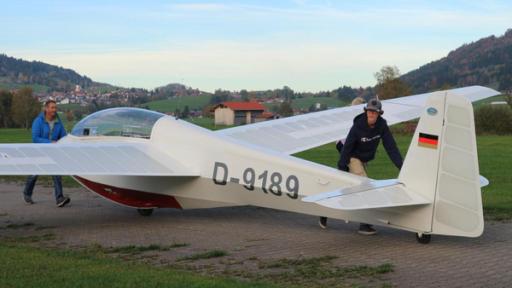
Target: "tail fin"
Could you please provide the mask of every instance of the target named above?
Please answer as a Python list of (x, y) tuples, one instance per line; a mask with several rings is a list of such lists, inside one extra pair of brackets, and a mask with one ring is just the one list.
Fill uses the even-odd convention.
[(484, 227), (478, 161), (472, 103), (465, 97), (445, 92), (440, 92), (427, 99), (426, 108), (421, 117), (399, 176), (399, 180), (408, 188), (432, 202), (431, 227), (431, 233), (436, 234), (476, 237), (482, 234)]

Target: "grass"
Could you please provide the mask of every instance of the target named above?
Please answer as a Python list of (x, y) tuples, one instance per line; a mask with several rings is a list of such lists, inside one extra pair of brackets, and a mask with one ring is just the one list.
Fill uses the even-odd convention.
[(7, 244), (0, 241), (0, 254), (3, 258), (0, 262), (0, 287), (61, 287), (65, 286), (82, 287), (220, 287), (275, 287), (271, 285), (259, 282), (243, 282), (232, 279), (217, 277), (208, 277), (164, 267), (156, 267), (145, 264), (130, 263), (109, 257), (103, 257), (85, 252), (64, 250), (41, 249), (17, 244)]
[(80, 109), (82, 108), (81, 104), (75, 103), (71, 103), (69, 104), (58, 104), (58, 107), (59, 111), (64, 111), (71, 110), (71, 111)]
[[(8, 245), (6, 244), (13, 245), (19, 245), (35, 243), (54, 240), (56, 238), (55, 234), (51, 233), (45, 233), (47, 234), (37, 235), (22, 236), (12, 237), (1, 237), (0, 240), (0, 246), (3, 244)], [(0, 287), (2, 287), (1, 284)]]
[(15, 89), (17, 89), (25, 87), (31, 87), (34, 93), (47, 93), (50, 88), (48, 86), (36, 84), (23, 84), (15, 83), (9, 82), (11, 83), (0, 82), (0, 89), (10, 90)]
[[(297, 98), (292, 101), (292, 108), (295, 109), (307, 110), (310, 106), (319, 103), (328, 107), (340, 107), (348, 105), (349, 103), (334, 97), (306, 97), (304, 98)], [(276, 106), (279, 107), (280, 103), (263, 103), (269, 110)]]
[[(486, 219), (491, 220), (507, 220), (512, 219), (512, 179), (509, 172), (512, 167), (512, 136), (496, 136), (486, 135), (477, 137), (477, 146), (478, 150), (480, 174), (486, 177), (490, 182), (489, 186), (482, 188), (483, 194), (483, 203)], [(399, 170), (392, 164), (381, 144), (379, 146), (375, 160), (369, 162), (368, 169), (368, 176), (374, 179), (392, 179), (398, 176)], [(313, 149), (297, 153), (295, 156), (308, 160), (326, 165), (335, 168), (340, 155), (335, 149), (334, 144), (330, 143)], [(402, 156), (405, 156), (412, 136), (396, 135), (394, 136)]]
[(221, 250), (211, 250), (209, 251), (197, 253), (191, 255), (178, 258), (178, 261), (192, 261), (196, 260), (205, 259), (215, 258), (227, 256), (229, 254), (225, 251)]
[(4, 228), (7, 229), (16, 229), (25, 228), (29, 227), (34, 226), (34, 223), (28, 222), (27, 223), (17, 224), (9, 224)]
[(31, 130), (29, 129), (15, 128), (7, 128), (9, 129), (2, 128), (4, 129), (0, 129), (0, 143), (31, 143)]
[(482, 105), (490, 104), (490, 103), (498, 101), (506, 101), (506, 96), (504, 95), (499, 95), (491, 97), (481, 100), (477, 101), (474, 103), (474, 107), (476, 108)]
[[(477, 135), (477, 141), (480, 170), (480, 174), (488, 178), (491, 184), (483, 189), (483, 201), (486, 218), (490, 220), (503, 220), (512, 219), (512, 180), (509, 171), (512, 166), (512, 136)], [(380, 144), (375, 159), (368, 164), (368, 176), (375, 179), (387, 179), (396, 178), (399, 172), (389, 159), (383, 148)], [(298, 157), (335, 168), (339, 156), (332, 143), (298, 153)], [(0, 129), (0, 143), (30, 143), (30, 130), (24, 129)], [(186, 120), (209, 129), (222, 129), (226, 126), (214, 126), (212, 118), (191, 118)], [(406, 154), (412, 135), (395, 135), (396, 142), (403, 156)], [(27, 176), (0, 176), (0, 180), (12, 182), (24, 182)], [(65, 176), (62, 183), (66, 187), (77, 187), (80, 185), (70, 177)], [(41, 176), (39, 182), (47, 186), (54, 185), (50, 176)]]
[(207, 129), (214, 130), (219, 130), (229, 128), (234, 126), (219, 125), (215, 125), (214, 123), (214, 119), (210, 117), (201, 117), (203, 118), (195, 117), (191, 117), (184, 120)]
[[(140, 105), (142, 107), (148, 106), (152, 110), (163, 112), (174, 112), (178, 108), (182, 111), (185, 106), (189, 106), (189, 109), (201, 109), (210, 103), (212, 95), (204, 94), (197, 96), (188, 96), (148, 102)], [(293, 100), (292, 105), (293, 109), (307, 109), (312, 105), (319, 103), (329, 107), (338, 107), (345, 106), (349, 103), (338, 99), (334, 97), (308, 97), (304, 98), (297, 98)], [(265, 103), (264, 105), (269, 109), (275, 106), (279, 106), (281, 103)]]
[(164, 113), (169, 112), (174, 112), (178, 107), (181, 111), (187, 106), (192, 110), (197, 109), (201, 109), (205, 106), (209, 104), (212, 96), (208, 94), (203, 94), (198, 96), (194, 96), (178, 97), (169, 99), (153, 101), (145, 103), (140, 105), (140, 107), (148, 106), (152, 110), (162, 112)]
[(299, 285), (307, 287), (340, 287), (338, 286), (346, 287), (348, 283), (352, 282), (352, 286), (358, 285), (358, 282), (381, 280), (381, 275), (393, 272), (393, 265), (389, 263), (385, 263), (377, 266), (358, 265), (350, 266), (339, 266), (332, 262), (339, 257), (327, 255), (327, 256), (304, 258), (292, 259), (286, 258), (269, 261), (264, 261), (260, 262), (258, 267), (261, 271), (260, 278), (269, 281), (287, 284)]
[(190, 245), (187, 243), (174, 243), (170, 245), (161, 245), (153, 244), (145, 246), (140, 246), (132, 245), (115, 247), (105, 248), (101, 249), (106, 253), (113, 253), (132, 254), (136, 254), (145, 252), (150, 251), (168, 251), (174, 248), (177, 248), (186, 247)]

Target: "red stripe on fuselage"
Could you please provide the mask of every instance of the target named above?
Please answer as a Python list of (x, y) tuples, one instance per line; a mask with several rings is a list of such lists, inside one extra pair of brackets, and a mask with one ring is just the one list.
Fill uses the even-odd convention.
[(74, 176), (75, 179), (92, 191), (117, 203), (136, 208), (175, 208), (182, 209), (181, 205), (178, 202), (175, 197), (171, 196), (147, 192), (116, 187), (91, 181), (78, 176)]

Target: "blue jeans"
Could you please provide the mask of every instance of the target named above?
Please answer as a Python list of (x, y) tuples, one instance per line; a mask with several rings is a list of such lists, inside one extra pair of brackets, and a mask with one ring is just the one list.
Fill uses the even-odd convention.
[[(38, 178), (38, 175), (30, 175), (32, 176), (28, 176), (25, 187), (23, 192), (25, 196), (31, 197), (32, 196), (35, 185)], [(54, 184), (54, 193), (56, 201), (57, 202), (61, 199), (63, 198), (62, 181), (61, 176), (52, 176)]]

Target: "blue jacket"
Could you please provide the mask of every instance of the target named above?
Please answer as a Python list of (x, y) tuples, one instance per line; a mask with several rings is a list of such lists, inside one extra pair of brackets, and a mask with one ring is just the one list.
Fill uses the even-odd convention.
[(53, 128), (52, 135), (50, 135), (50, 128), (49, 124), (46, 120), (43, 112), (41, 112), (34, 120), (32, 124), (32, 139), (34, 143), (50, 143), (53, 141), (57, 141), (63, 137), (67, 135), (64, 127), (58, 115), (56, 117), (56, 121)]
[(365, 163), (374, 159), (376, 151), (381, 139), (382, 139), (385, 149), (390, 158), (397, 168), (401, 169), (403, 162), (403, 160), (387, 124), (386, 120), (379, 116), (374, 128), (370, 128), (367, 122), (367, 118), (366, 113), (362, 113), (354, 118), (354, 123), (345, 141), (344, 146), (340, 149), (340, 159), (338, 163), (338, 167), (340, 170), (349, 171), (347, 166), (351, 157), (355, 157)]

